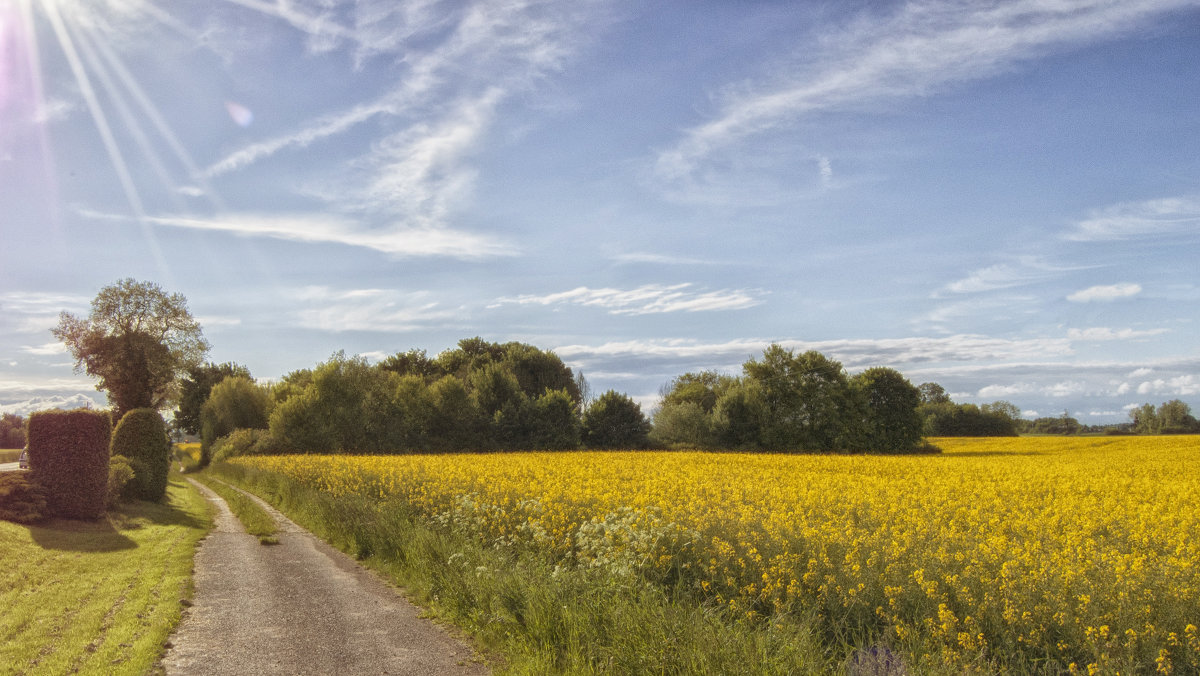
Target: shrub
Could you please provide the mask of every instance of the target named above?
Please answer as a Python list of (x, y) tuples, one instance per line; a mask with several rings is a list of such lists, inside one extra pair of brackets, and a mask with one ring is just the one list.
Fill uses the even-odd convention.
[(653, 416), (653, 427), (649, 437), (654, 443), (668, 447), (703, 448), (713, 445), (713, 421), (700, 404), (693, 401), (669, 401), (662, 404)]
[(200, 409), (201, 453), (201, 464), (206, 466), (212, 458), (213, 446), (216, 440), (242, 428), (266, 429), (269, 425), (271, 398), (265, 389), (244, 376), (229, 376), (213, 387), (207, 400)]
[(589, 448), (639, 449), (648, 446), (650, 426), (637, 403), (625, 395), (609, 390), (602, 395), (589, 406), (583, 417), (584, 440)]
[(112, 436), (111, 456), (125, 456), (135, 475), (124, 492), (126, 497), (159, 502), (165, 494), (169, 472), (170, 454), (170, 445), (164, 421), (156, 410), (148, 408), (133, 409), (120, 420)]
[(29, 473), (23, 472), (0, 473), (0, 519), (25, 524), (33, 523), (43, 519), (47, 512), (47, 502), (45, 492)]
[(226, 460), (237, 456), (270, 453), (282, 450), (279, 443), (266, 429), (237, 429), (216, 441), (212, 447), (212, 460), (218, 462)]
[(110, 451), (109, 447), (112, 430), (109, 414), (105, 411), (79, 409), (71, 411), (43, 411), (32, 414), (29, 421), (28, 442), (30, 464), (37, 481), (45, 488), (48, 513), (68, 518), (93, 519), (103, 515), (107, 499), (107, 487)]
[(107, 491), (107, 507), (111, 509), (122, 499), (128, 497), (124, 492), (135, 475), (135, 471), (128, 458), (122, 455), (115, 455), (110, 458)]

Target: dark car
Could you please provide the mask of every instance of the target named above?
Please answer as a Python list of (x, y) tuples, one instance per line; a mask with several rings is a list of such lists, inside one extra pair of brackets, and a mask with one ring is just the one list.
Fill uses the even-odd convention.
[(23, 448), (21, 453), (19, 457), (19, 469), (29, 469), (28, 448)]

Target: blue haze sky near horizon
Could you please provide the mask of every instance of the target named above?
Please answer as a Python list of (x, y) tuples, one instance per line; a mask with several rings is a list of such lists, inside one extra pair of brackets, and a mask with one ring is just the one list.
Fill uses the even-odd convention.
[(1131, 406), (1179, 398), (1200, 409), (1200, 267), (1200, 0), (1011, 0), (1003, 2), (704, 2), (292, 0), (0, 0), (0, 412), (104, 398), (49, 333), (61, 311), (84, 314), (99, 288), (129, 276), (184, 295), (212, 345), (210, 361), (237, 361), (265, 380), (315, 365), (340, 350), (374, 359), (416, 347), (435, 354), (472, 335), (551, 348), (600, 391), (616, 388), (651, 408), (661, 385), (680, 373), (708, 368), (733, 373), (772, 342), (837, 358), (852, 373), (877, 364), (897, 368), (914, 383), (940, 382), (958, 402), (1011, 401), (1032, 417), (1069, 413), (1088, 423), (1123, 422)]

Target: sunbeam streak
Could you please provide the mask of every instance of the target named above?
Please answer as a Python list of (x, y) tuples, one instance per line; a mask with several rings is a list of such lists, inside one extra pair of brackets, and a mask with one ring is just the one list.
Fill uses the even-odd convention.
[(90, 78), (76, 49), (70, 32), (66, 27), (55, 3), (47, 1), (42, 7), (79, 87), (123, 190), (132, 210), (142, 225), (143, 235), (159, 270), (165, 275), (170, 271), (152, 228), (146, 221), (145, 209), (108, 121), (94, 89)]

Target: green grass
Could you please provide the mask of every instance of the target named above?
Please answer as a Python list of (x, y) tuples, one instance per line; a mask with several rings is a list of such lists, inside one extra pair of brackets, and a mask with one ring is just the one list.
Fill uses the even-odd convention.
[(224, 500), (249, 534), (256, 536), (262, 544), (278, 544), (278, 540), (275, 536), (277, 530), (275, 521), (259, 504), (234, 487), (206, 473), (190, 475), (215, 492)]
[(499, 674), (588, 674), (595, 673), (656, 674), (827, 674), (842, 671), (844, 656), (826, 651), (811, 619), (785, 618), (768, 623), (738, 620), (723, 608), (706, 604), (680, 590), (668, 590), (635, 577), (618, 577), (600, 570), (558, 567), (534, 551), (490, 547), (472, 538), (412, 517), (403, 504), (374, 501), (360, 497), (338, 498), (297, 485), (276, 475), (218, 462), (208, 470), (262, 496), (302, 526), (401, 585), (414, 601), (430, 609), (431, 614), (467, 630), (492, 656), (492, 666)]
[(198, 492), (174, 475), (163, 503), (137, 502), (123, 505), (98, 521), (51, 520), (32, 527), (0, 521), (0, 649), (0, 673), (41, 674), (142, 674), (152, 671), (181, 616), (182, 604), (192, 594), (192, 563), (196, 545), (211, 527), (210, 508)]
[(19, 458), (22, 449), (0, 449), (0, 463), (6, 463), (17, 462)]

